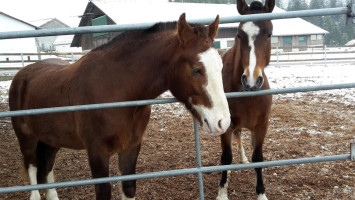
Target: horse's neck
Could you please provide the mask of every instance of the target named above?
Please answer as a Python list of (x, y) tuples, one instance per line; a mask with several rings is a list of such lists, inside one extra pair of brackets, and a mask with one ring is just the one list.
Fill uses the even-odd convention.
[(241, 85), (241, 77), (243, 73), (243, 69), (239, 44), (235, 42), (235, 45), (226, 53), (230, 54), (225, 58), (224, 65), (226, 68), (224, 72), (224, 76), (223, 80), (229, 80), (223, 83), (227, 86), (224, 87), (227, 88), (227, 91), (234, 91), (236, 88), (239, 89)]
[(176, 48), (172, 44), (162, 47), (158, 47), (162, 42), (153, 40), (143, 48), (138, 48), (133, 51), (122, 52), (120, 47), (109, 49), (104, 49), (99, 53), (103, 55), (109, 55), (107, 56), (102, 56), (102, 59), (109, 59), (109, 61), (101, 61), (113, 64), (112, 65), (100, 66), (103, 68), (107, 67), (114, 68), (109, 70), (102, 69), (103, 73), (102, 78), (104, 82), (107, 77), (112, 77), (112, 74), (115, 74), (117, 84), (122, 84), (117, 87), (119, 90), (126, 91), (127, 96), (124, 98), (133, 99), (150, 99), (155, 98), (168, 89), (167, 79), (166, 78), (168, 74), (170, 62), (171, 61)]

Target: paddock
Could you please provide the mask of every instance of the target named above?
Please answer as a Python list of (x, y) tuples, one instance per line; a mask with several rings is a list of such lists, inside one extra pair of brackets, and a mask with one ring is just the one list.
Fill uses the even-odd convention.
[[(57, 185), (45, 185), (18, 187), (13, 186), (23, 185), (20, 173), (20, 155), (17, 143), (10, 124), (2, 120), (1, 146), (1, 180), (0, 198), (9, 199), (25, 199), (29, 193), (12, 193), (20, 191), (53, 187), (58, 187), (59, 196), (64, 199), (91, 199), (93, 194), (93, 186), (68, 187), (71, 186), (91, 184), (101, 182), (113, 182), (114, 198), (119, 199), (118, 182), (127, 178), (142, 179), (138, 183), (137, 199), (215, 199), (218, 189), (218, 171), (226, 169), (243, 169), (232, 173), (230, 180), (230, 199), (255, 199), (253, 171), (244, 169), (259, 166), (289, 165), (293, 162), (302, 165), (272, 167), (264, 169), (268, 196), (273, 199), (353, 199), (355, 195), (353, 184), (355, 176), (354, 171), (354, 162), (350, 161), (350, 144), (354, 139), (354, 104), (345, 104), (341, 103), (342, 96), (332, 95), (320, 95), (315, 98), (312, 92), (299, 97), (297, 95), (286, 98), (278, 98), (274, 101), (269, 135), (266, 140), (264, 157), (266, 161), (281, 160), (280, 163), (269, 162), (219, 167), (212, 167), (218, 165), (220, 148), (218, 138), (213, 138), (202, 135), (195, 140), (192, 132), (194, 126), (188, 114), (182, 108), (175, 104), (169, 104), (165, 107), (156, 106), (150, 121), (142, 152), (138, 160), (137, 175), (133, 177), (127, 177), (119, 176), (116, 157), (111, 162), (113, 169), (110, 179), (90, 180), (90, 173), (84, 151), (79, 153), (69, 150), (63, 150), (59, 153), (55, 168)], [(329, 89), (354, 88), (355, 83), (331, 85), (330, 86), (272, 90), (267, 92), (278, 93), (309, 91)], [(23, 114), (35, 114), (35, 112), (51, 112), (49, 109), (31, 112), (8, 112), (6, 103), (1, 105), (2, 110), (1, 117), (6, 117)], [(140, 103), (172, 103), (172, 99), (151, 101)], [(227, 97), (245, 95), (260, 95), (260, 92), (243, 94), (231, 94)], [(242, 133), (245, 143), (249, 140), (248, 133)], [(245, 144), (247, 155), (250, 155), (250, 146)], [(315, 127), (316, 134), (312, 134), (309, 127)], [(157, 179), (144, 179), (152, 176), (161, 177)], [(128, 104), (115, 104), (110, 106), (124, 106)], [(164, 177), (166, 176), (188, 174), (182, 176)], [(322, 161), (316, 164), (300, 164), (309, 163)], [(80, 109), (87, 109), (91, 106), (84, 106)], [(73, 111), (71, 106), (67, 111)], [(201, 154), (199, 154), (200, 146), (201, 142)], [(315, 113), (321, 113), (320, 117)], [(332, 132), (338, 134), (326, 134)], [(72, 181), (84, 179), (78, 182)], [(99, 108), (95, 105), (90, 107)], [(346, 160), (337, 162), (335, 160)]]

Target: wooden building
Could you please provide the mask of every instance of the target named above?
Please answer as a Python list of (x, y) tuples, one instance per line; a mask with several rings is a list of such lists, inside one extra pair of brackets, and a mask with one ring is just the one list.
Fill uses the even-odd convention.
[[(17, 38), (13, 39), (0, 39), (0, 54), (5, 53), (4, 55), (0, 55), (0, 61), (10, 61), (19, 60), (22, 58), (19, 56), (11, 55), (7, 55), (5, 54), (13, 53), (19, 54), (22, 53), (36, 53), (37, 49), (36, 45), (35, 38)], [(38, 27), (23, 21), (19, 19), (0, 11), (0, 32), (20, 31), (29, 30), (34, 30), (38, 29)], [(15, 67), (21, 66), (21, 63), (0, 63), (0, 67), (10, 67), (17, 66)]]
[[(49, 18), (47, 19), (30, 22), (36, 25), (41, 29), (47, 29), (64, 28), (68, 28), (69, 26), (61, 21), (55, 18)], [(36, 40), (37, 45), (40, 52), (51, 52), (55, 51), (55, 49), (53, 44), (55, 41), (59, 36), (48, 36), (46, 37), (37, 37)]]
[[(136, 2), (130, 3), (118, 1), (97, 1), (93, 0), (88, 3), (82, 17), (79, 26), (89, 26), (119, 24), (130, 24), (165, 21), (176, 21), (182, 13), (186, 13), (187, 20), (202, 19), (211, 19), (211, 22), (217, 14), (221, 17), (227, 17), (239, 15), (236, 8), (236, 4), (209, 4), (191, 3), (161, 2), (157, 3), (151, 2)], [(324, 35), (328, 32), (300, 18), (273, 20), (274, 28), (272, 44), (275, 47), (290, 49), (297, 46), (320, 45), (324, 43)], [(89, 50), (105, 43), (120, 33), (114, 33), (79, 34), (75, 35), (71, 45), (73, 47), (81, 47), (85, 50)], [(228, 24), (220, 24), (218, 34), (215, 43), (215, 47), (225, 49), (230, 48), (234, 43), (234, 39), (239, 23), (232, 23)], [(276, 7), (273, 12), (286, 12)]]

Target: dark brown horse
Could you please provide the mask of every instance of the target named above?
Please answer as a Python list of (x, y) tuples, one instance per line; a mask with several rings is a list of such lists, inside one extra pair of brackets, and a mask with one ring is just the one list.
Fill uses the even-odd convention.
[[(273, 28), (271, 21), (266, 20), (264, 21), (244, 22), (240, 23), (236, 37), (234, 46), (224, 54), (223, 59), (224, 66), (222, 72), (225, 92), (252, 91), (270, 89), (269, 84), (263, 69), (270, 63), (271, 43), (270, 39), (272, 34)], [(231, 125), (225, 134), (221, 135), (222, 154), (221, 161), (221, 165), (227, 165), (232, 163), (232, 138), (233, 132), (236, 137), (239, 155), (241, 163), (247, 163), (248, 161), (245, 155), (240, 136), (242, 127), (251, 130), (251, 142), (253, 149), (252, 162), (263, 162), (262, 146), (267, 132), (272, 101), (272, 95), (266, 96), (260, 96), (240, 98), (228, 99), (229, 106), (231, 114)], [(237, 0), (237, 6), (238, 12), (242, 15), (272, 12), (275, 5), (275, 0), (266, 0), (264, 5), (257, 1), (252, 2), (250, 6), (243, 0)], [(258, 195), (258, 200), (266, 200), (265, 190), (262, 177), (262, 168), (256, 168), (256, 191)], [(228, 199), (227, 192), (228, 183), (227, 182), (227, 172), (223, 171), (220, 183), (219, 193), (217, 199), (222, 200)]]
[[(18, 72), (14, 78), (9, 93), (10, 110), (18, 110), (86, 104), (151, 99), (155, 98), (166, 90), (170, 90), (177, 99), (183, 103), (209, 134), (214, 135), (219, 135), (226, 131), (230, 124), (230, 114), (222, 83), (222, 60), (213, 45), (213, 41), (218, 29), (219, 17), (209, 26), (187, 24), (184, 13), (177, 22), (159, 23), (147, 29), (123, 33), (107, 44), (93, 50), (73, 65), (56, 59), (42, 61), (28, 66)], [(12, 118), (13, 126), (19, 142), (25, 165), (31, 184), (53, 182), (53, 167), (56, 154), (60, 148), (86, 149), (93, 178), (105, 177), (109, 176), (109, 161), (111, 156), (118, 152), (119, 158), (119, 168), (122, 175), (135, 174), (135, 168), (142, 141), (150, 115), (151, 106), (139, 106), (99, 110), (85, 111), (17, 117)], [(122, 186), (122, 199), (134, 199), (136, 191), (136, 181), (123, 181)], [(95, 185), (96, 199), (105, 200), (111, 198), (111, 187), (109, 183)], [(46, 199), (58, 199), (55, 189), (46, 190)], [(35, 200), (41, 199), (39, 191), (32, 191), (30, 199)]]

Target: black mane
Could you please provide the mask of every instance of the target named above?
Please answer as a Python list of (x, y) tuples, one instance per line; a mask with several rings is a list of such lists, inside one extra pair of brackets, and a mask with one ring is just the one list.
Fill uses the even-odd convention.
[(250, 5), (250, 11), (262, 11), (263, 5), (261, 2), (257, 1), (253, 1)]
[(139, 30), (125, 31), (116, 36), (110, 41), (107, 43), (97, 47), (92, 50), (93, 51), (101, 50), (114, 45), (120, 41), (121, 41), (129, 37), (136, 37), (145, 38), (145, 36), (147, 36), (151, 34), (163, 32), (171, 30), (175, 30), (177, 27), (177, 22), (159, 22), (148, 28), (141, 30)]

